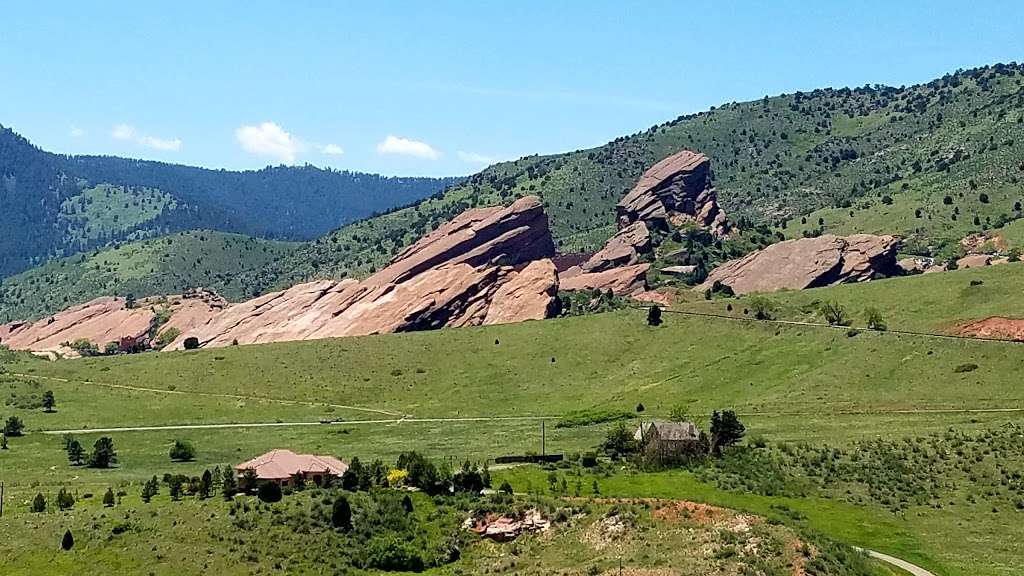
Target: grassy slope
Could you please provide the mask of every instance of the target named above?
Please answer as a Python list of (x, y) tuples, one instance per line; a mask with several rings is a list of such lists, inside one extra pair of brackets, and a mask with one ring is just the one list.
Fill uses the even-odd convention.
[(121, 245), (84, 254), (55, 260), (41, 267), (30, 270), (0, 282), (0, 321), (37, 317), (103, 295), (115, 294), (140, 296), (179, 293), (186, 289), (199, 286), (214, 288), (229, 299), (239, 300), (253, 296), (255, 287), (239, 278), (243, 273), (260, 270), (291, 253), (297, 244), (265, 240), (233, 234), (207, 231), (194, 231)]
[[(82, 427), (289, 420), (314, 422), (325, 416), (345, 418), (346, 424), (294, 427), (113, 433), (123, 463), (116, 470), (102, 471), (68, 467), (57, 436), (35, 433), (11, 441), (11, 450), (0, 455), (0, 467), (18, 472), (7, 488), (15, 499), (28, 499), (39, 484), (99, 491), (106, 485), (135, 482), (175, 469), (192, 475), (209, 466), (230, 464), (275, 446), (388, 459), (411, 447), (457, 461), (539, 449), (540, 431), (537, 421), (408, 422), (398, 425), (352, 423), (379, 416), (327, 403), (435, 417), (554, 415), (591, 407), (630, 410), (643, 402), (648, 417), (662, 416), (680, 402), (701, 420), (714, 408), (736, 407), (753, 435), (775, 440), (845, 445), (866, 438), (897, 438), (950, 428), (973, 431), (1022, 420), (1022, 412), (957, 412), (964, 409), (1024, 408), (1017, 378), (1020, 345), (865, 332), (850, 338), (844, 331), (668, 315), (662, 328), (647, 327), (639, 310), (494, 327), (55, 362), (16, 360), (8, 372), (67, 378), (72, 382), (28, 380), (8, 374), (4, 394), (16, 396), (5, 412), (21, 415), (30, 431)], [(903, 552), (952, 574), (1004, 574), (1008, 549), (992, 539), (996, 523), (1010, 524), (1011, 509), (987, 510), (984, 503), (954, 511), (913, 508), (904, 521), (869, 503), (852, 510), (848, 504), (741, 496), (679, 477), (660, 488), (639, 484), (620, 493), (692, 497), (758, 511), (781, 502), (807, 512), (807, 524), (852, 542)], [(887, 312), (901, 308), (906, 293), (914, 293), (916, 305), (888, 315), (891, 328), (935, 329), (961, 313), (943, 296), (981, 278), (994, 295), (989, 301), (963, 296), (966, 315), (1016, 310), (1014, 302), (998, 296), (1011, 287), (1019, 264), (775, 296), (781, 301), (802, 296), (872, 302)], [(547, 450), (577, 452), (598, 444), (607, 426), (558, 428), (548, 425)], [(47, 388), (54, 389), (60, 406), (56, 414), (12, 407), (17, 401)], [(196, 463), (171, 465), (165, 454), (174, 438), (191, 439), (200, 449)], [(943, 547), (951, 534), (970, 539), (971, 546)], [(114, 390), (101, 384), (148, 387), (165, 392)], [(954, 372), (964, 362), (979, 365), (974, 372)], [(851, 528), (846, 519), (862, 517), (864, 529)], [(87, 447), (101, 434), (80, 434)], [(279, 406), (279, 399), (312, 403)], [(964, 572), (969, 563), (979, 564), (976, 572)], [(899, 538), (885, 531), (896, 526)]]
[[(469, 206), (504, 203), (523, 194), (539, 194), (544, 200), (558, 247), (565, 252), (596, 249), (614, 230), (614, 205), (650, 164), (682, 148), (696, 149), (712, 157), (721, 204), (743, 226), (786, 223), (785, 234), (796, 235), (817, 230), (820, 217), (825, 231), (844, 232), (861, 231), (903, 234), (917, 252), (936, 252), (963, 236), (1022, 216), (1013, 204), (1023, 198), (1020, 160), (1024, 146), (1024, 78), (1016, 68), (1002, 67), (969, 71), (910, 88), (825, 90), (728, 105), (650, 128), (594, 149), (549, 156), (532, 156), (490, 167), (435, 199), (339, 229), (284, 260), (275, 272), (281, 284), (313, 276), (361, 275), (385, 263), (387, 258), (431, 228)], [(947, 194), (955, 201), (951, 206), (941, 203)], [(989, 204), (979, 202), (981, 193), (989, 195)], [(892, 205), (881, 202), (885, 195), (894, 199)], [(954, 207), (961, 213), (952, 220)], [(799, 224), (803, 214), (809, 224)], [(942, 160), (956, 156), (956, 163)]]
[[(956, 333), (959, 326), (971, 321), (997, 315), (1024, 318), (1024, 304), (1019, 297), (1021, 283), (1024, 279), (1024, 264), (1012, 263), (982, 268), (961, 270), (951, 273), (939, 273), (881, 280), (867, 283), (797, 291), (784, 291), (762, 296), (777, 304), (776, 318), (787, 320), (825, 322), (818, 309), (820, 303), (835, 301), (842, 305), (852, 318), (852, 326), (865, 326), (864, 310), (869, 307), (878, 308), (889, 328), (927, 332)], [(707, 301), (698, 299), (679, 305), (680, 310), (721, 314), (743, 318), (743, 309), (749, 309), (749, 298)], [(700, 298), (694, 294), (687, 294), (690, 299)]]

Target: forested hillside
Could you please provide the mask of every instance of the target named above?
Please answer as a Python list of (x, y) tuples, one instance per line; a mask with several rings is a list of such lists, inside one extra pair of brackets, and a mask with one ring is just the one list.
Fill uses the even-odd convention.
[(405, 245), (466, 207), (502, 203), (526, 194), (539, 194), (544, 200), (558, 247), (564, 252), (595, 250), (614, 230), (614, 205), (645, 169), (663, 157), (686, 147), (711, 156), (720, 202), (741, 229), (760, 224), (776, 227), (779, 234), (793, 235), (859, 231), (895, 233), (906, 237), (908, 250), (930, 255), (955, 250), (957, 241), (967, 234), (995, 228), (1020, 217), (1024, 166), (1024, 66), (1001, 64), (950, 74), (926, 84), (908, 87), (869, 86), (787, 94), (744, 103), (730, 103), (698, 114), (682, 117), (596, 148), (549, 156), (532, 156), (492, 166), (440, 196), (394, 212), (346, 226), (309, 244), (263, 276), (272, 275), (280, 286), (308, 277), (362, 275), (379, 266)]
[(6, 279), (0, 285), (0, 323), (16, 320), (36, 318), (103, 295), (144, 296), (181, 293), (189, 288), (206, 287), (213, 288), (228, 299), (237, 301), (251, 297), (262, 288), (243, 282), (242, 277), (288, 255), (300, 245), (296, 243), (260, 239), (234, 234), (202, 230), (178, 233), (163, 237), (125, 244), (58, 259)]
[(270, 167), (255, 171), (234, 172), (112, 157), (64, 156), (42, 151), (11, 130), (0, 126), (0, 267), (1, 278), (58, 257), (105, 246), (113, 242), (148, 238), (182, 230), (205, 228), (277, 239), (308, 240), (352, 221), (417, 201), (436, 193), (458, 180), (442, 178), (399, 178), (312, 167)]

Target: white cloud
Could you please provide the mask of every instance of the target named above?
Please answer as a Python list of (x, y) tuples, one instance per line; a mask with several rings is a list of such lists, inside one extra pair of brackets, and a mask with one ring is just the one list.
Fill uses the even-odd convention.
[(388, 135), (383, 141), (378, 144), (377, 149), (378, 153), (383, 154), (388, 154), (405, 155), (434, 160), (440, 157), (440, 152), (424, 142), (399, 137), (392, 135)]
[(336, 144), (329, 144), (321, 147), (321, 153), (326, 155), (339, 156), (344, 155), (344, 149), (340, 146)]
[[(176, 138), (172, 139), (166, 139), (142, 134), (133, 126), (125, 124), (119, 124), (112, 129), (111, 136), (115, 139), (125, 141), (131, 141), (142, 146), (155, 150), (166, 151), (178, 151), (181, 147), (182, 141)], [(75, 136), (75, 129), (72, 129), (72, 135)]]
[(458, 151), (457, 154), (462, 161), (473, 164), (490, 165), (499, 162), (497, 158), (473, 152)]
[(69, 133), (72, 138), (80, 138), (86, 136), (86, 131), (74, 125), (71, 125)]
[(115, 126), (111, 134), (113, 138), (120, 140), (131, 140), (135, 138), (136, 130), (134, 126), (123, 124)]
[(139, 139), (139, 143), (149, 148), (166, 151), (176, 151), (180, 149), (182, 142), (180, 139), (167, 140), (149, 136), (144, 136)]
[(286, 163), (294, 163), (296, 155), (301, 147), (300, 141), (273, 122), (264, 122), (258, 125), (246, 125), (239, 127), (236, 131), (236, 138), (244, 150), (252, 154), (272, 157)]

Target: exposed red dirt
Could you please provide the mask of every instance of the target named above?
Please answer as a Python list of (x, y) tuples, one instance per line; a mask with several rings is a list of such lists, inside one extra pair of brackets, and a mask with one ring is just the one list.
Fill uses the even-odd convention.
[(958, 335), (985, 338), (993, 338), (1020, 341), (1024, 341), (1024, 319), (1019, 319), (994, 316), (960, 326)]

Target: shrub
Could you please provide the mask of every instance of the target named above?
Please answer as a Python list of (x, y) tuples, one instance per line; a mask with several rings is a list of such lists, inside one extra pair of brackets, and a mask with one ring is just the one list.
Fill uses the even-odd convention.
[(257, 496), (261, 501), (269, 503), (275, 503), (281, 501), (282, 497), (282, 492), (280, 486), (273, 482), (262, 482), (258, 485)]
[(332, 513), (331, 520), (332, 526), (343, 531), (347, 532), (352, 529), (352, 511), (348, 499), (343, 496), (339, 496), (335, 501), (332, 508)]
[(6, 421), (3, 430), (3, 435), (10, 437), (15, 437), (22, 436), (24, 427), (23, 423), (18, 416), (10, 416)]
[(424, 562), (420, 554), (421, 550), (412, 543), (400, 539), (393, 535), (375, 537), (367, 543), (367, 554), (369, 567), (387, 571), (420, 572), (424, 570)]
[(171, 448), (169, 452), (169, 456), (172, 461), (181, 462), (190, 461), (195, 458), (195, 450), (191, 443), (180, 440), (176, 440)]
[(839, 326), (847, 326), (851, 323), (849, 317), (844, 307), (836, 301), (830, 301), (825, 303), (821, 307), (821, 312), (824, 318), (830, 325)]
[(198, 349), (200, 344), (197, 337), (189, 337), (184, 340), (183, 345), (186, 350), (191, 350)]
[(181, 331), (175, 327), (171, 327), (157, 335), (156, 343), (159, 348), (163, 348), (170, 344), (181, 335)]
[(46, 499), (41, 493), (37, 493), (32, 502), (31, 507), (31, 511), (35, 513), (40, 513), (45, 512), (46, 508)]
[(953, 369), (954, 373), (964, 373), (971, 372), (975, 370), (979, 367), (977, 364), (971, 363), (966, 363), (958, 365)]
[(651, 306), (648, 310), (647, 321), (648, 326), (660, 326), (662, 323), (662, 312), (660, 306), (654, 305), (656, 306)]
[(750, 308), (754, 313), (755, 318), (759, 320), (772, 320), (775, 318), (776, 306), (772, 301), (762, 296), (755, 296), (750, 299), (749, 304)]
[(872, 307), (865, 308), (865, 317), (866, 325), (869, 329), (883, 331), (887, 329), (887, 327), (880, 311), (876, 308)]

